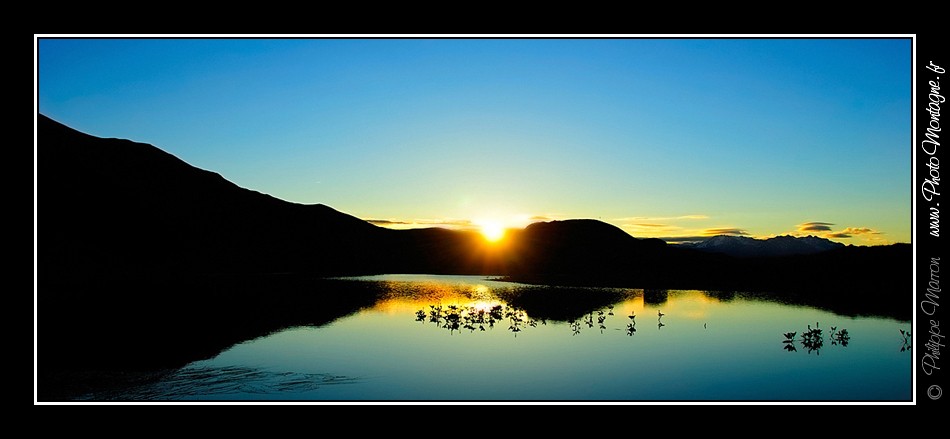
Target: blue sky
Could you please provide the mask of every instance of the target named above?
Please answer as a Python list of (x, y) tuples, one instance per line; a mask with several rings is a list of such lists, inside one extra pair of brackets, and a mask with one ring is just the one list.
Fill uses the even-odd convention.
[(126, 138), (155, 145), (200, 168), (215, 171), (236, 184), (297, 203), (322, 203), (355, 216), (395, 227), (442, 226), (460, 227), (492, 220), (518, 227), (540, 219), (594, 218), (610, 222), (639, 237), (663, 237), (673, 242), (722, 232), (761, 237), (789, 234), (811, 234), (854, 244), (910, 242), (912, 213), (911, 148), (911, 40), (905, 38), (809, 39), (580, 39), (98, 39), (37, 39), (37, 111), (79, 130), (98, 136)]

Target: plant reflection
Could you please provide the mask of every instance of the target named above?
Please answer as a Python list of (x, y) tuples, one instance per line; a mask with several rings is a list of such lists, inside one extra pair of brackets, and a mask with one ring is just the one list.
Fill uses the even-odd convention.
[(912, 350), (912, 334), (910, 330), (906, 331), (902, 329), (898, 329), (902, 337), (902, 345), (900, 351), (903, 352)]
[(832, 326), (831, 329), (832, 331), (830, 335), (831, 343), (832, 345), (836, 345), (840, 344), (844, 347), (847, 347), (850, 340), (850, 336), (847, 329), (836, 330), (836, 326)]
[[(487, 309), (477, 306), (437, 305), (429, 304), (427, 312), (425, 308), (415, 311), (415, 321), (432, 323), (437, 327), (453, 333), (465, 329), (471, 332), (493, 329), (496, 323), (506, 321), (508, 325), (508, 330), (516, 335), (528, 328), (547, 325), (547, 319), (543, 318), (537, 319), (530, 317), (525, 310), (518, 307), (507, 305), (495, 305)], [(596, 326), (602, 334), (608, 329), (607, 322), (609, 316), (613, 316), (613, 304), (602, 309), (590, 312), (579, 319), (573, 319), (567, 322), (574, 336), (579, 334), (584, 326), (591, 330)], [(634, 315), (630, 315), (631, 322), (627, 327), (628, 336), (636, 332)]]
[(783, 340), (784, 349), (791, 352), (796, 352), (797, 350), (795, 344), (795, 336), (798, 332), (787, 332), (783, 335), (785, 336), (785, 340)]
[(456, 305), (429, 305), (429, 312), (422, 308), (415, 313), (415, 321), (433, 323), (438, 327), (453, 332), (465, 329), (471, 332), (493, 329), (496, 323), (507, 320), (509, 324), (508, 330), (516, 334), (528, 327), (536, 327), (540, 321), (543, 326), (548, 323), (543, 319), (538, 320), (530, 318), (525, 311), (519, 308), (505, 305), (495, 305), (487, 309), (475, 306), (464, 307)]
[[(802, 331), (800, 339), (802, 346), (809, 354), (813, 352), (819, 355), (825, 341), (823, 331), (820, 326), (818, 321), (813, 329), (809, 323), (806, 330)], [(838, 329), (837, 326), (830, 326), (829, 341), (832, 346), (838, 346), (847, 347), (850, 341), (850, 335), (847, 329)], [(783, 347), (786, 351), (793, 352), (797, 352), (796, 341), (795, 336), (799, 333), (796, 331), (784, 333)]]

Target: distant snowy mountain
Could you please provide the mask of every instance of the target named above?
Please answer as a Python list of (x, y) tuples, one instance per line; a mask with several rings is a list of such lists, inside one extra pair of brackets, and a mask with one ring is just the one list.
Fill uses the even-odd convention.
[(756, 239), (747, 237), (724, 235), (720, 235), (695, 243), (683, 244), (684, 247), (715, 253), (721, 253), (738, 257), (768, 257), (813, 254), (844, 247), (846, 245), (815, 236), (795, 237), (786, 235), (765, 239)]

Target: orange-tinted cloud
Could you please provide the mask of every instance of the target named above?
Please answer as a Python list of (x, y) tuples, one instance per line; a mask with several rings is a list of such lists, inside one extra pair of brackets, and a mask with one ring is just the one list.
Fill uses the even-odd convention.
[(880, 235), (881, 232), (868, 228), (860, 228), (848, 227), (841, 231), (825, 235), (830, 238), (838, 238), (842, 239), (846, 238), (850, 238), (857, 235)]
[(424, 219), (402, 220), (374, 219), (367, 220), (367, 222), (384, 227), (401, 228), (426, 227), (438, 227), (461, 228), (472, 228), (475, 226), (471, 220), (459, 219)]
[(405, 225), (412, 224), (414, 223), (402, 221), (384, 220), (370, 219), (365, 221), (373, 224), (382, 226), (395, 225)]
[(881, 232), (868, 228), (856, 228), (848, 227), (842, 232), (856, 235), (865, 234), (881, 234)]
[(619, 218), (614, 221), (621, 222), (637, 222), (646, 221), (650, 222), (657, 221), (664, 221), (687, 220), (695, 220), (706, 219), (710, 218), (706, 215), (698, 214), (692, 215), (686, 215), (671, 217), (633, 217)]
[(660, 239), (669, 243), (690, 243), (697, 242), (705, 240), (709, 238), (709, 236), (673, 236), (671, 237), (660, 237)]
[(829, 232), (833, 229), (830, 228), (835, 224), (824, 222), (808, 222), (801, 224), (797, 225), (798, 232)]
[(712, 229), (707, 229), (702, 232), (704, 236), (709, 237), (709, 236), (726, 235), (735, 235), (746, 236), (750, 234), (743, 229), (733, 228), (710, 228)]

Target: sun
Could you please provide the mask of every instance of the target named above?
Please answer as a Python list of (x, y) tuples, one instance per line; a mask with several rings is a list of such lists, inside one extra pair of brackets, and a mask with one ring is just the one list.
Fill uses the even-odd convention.
[(483, 221), (479, 223), (480, 231), (485, 238), (487, 240), (491, 242), (498, 242), (505, 236), (505, 227), (500, 221)]

